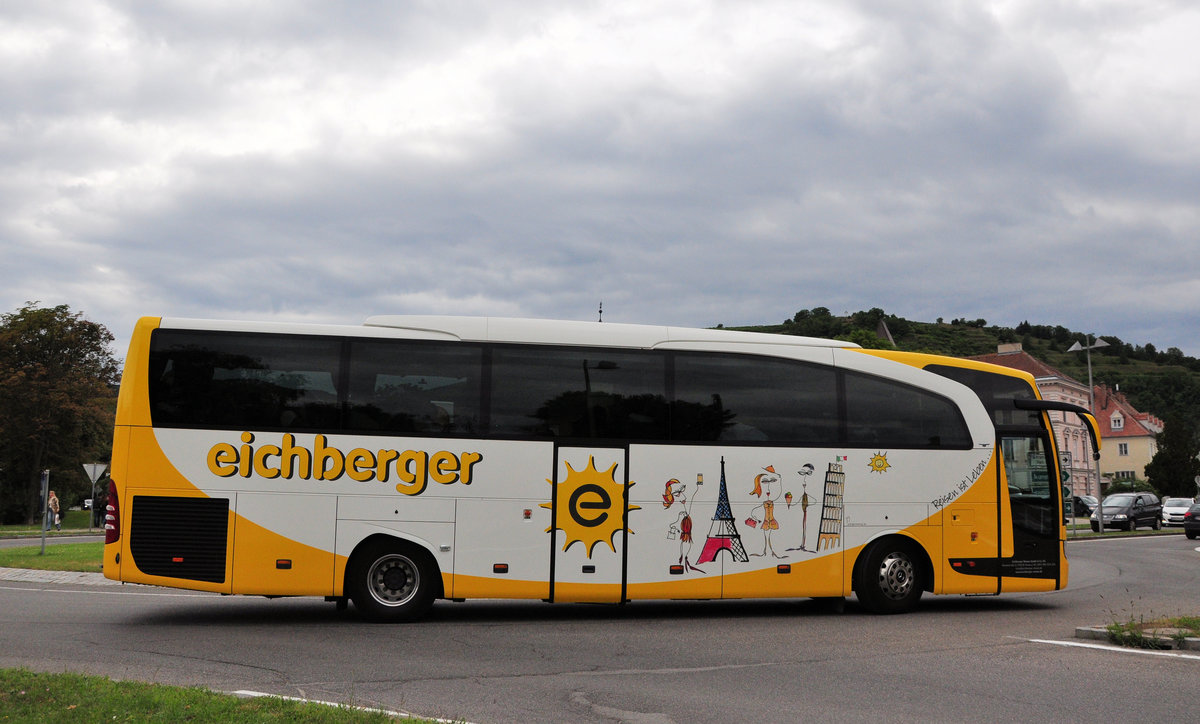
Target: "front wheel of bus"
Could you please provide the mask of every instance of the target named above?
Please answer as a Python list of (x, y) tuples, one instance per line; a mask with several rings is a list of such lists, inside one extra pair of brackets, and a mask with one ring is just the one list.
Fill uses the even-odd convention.
[(348, 570), (347, 590), (356, 607), (367, 620), (378, 622), (411, 622), (423, 617), (431, 607), (435, 596), (434, 567), (423, 552), (411, 546), (394, 543), (374, 543), (355, 555)]
[(863, 605), (872, 612), (888, 614), (905, 612), (915, 607), (923, 592), (920, 563), (911, 546), (891, 539), (874, 543), (864, 554), (864, 558), (855, 587), (856, 594)]

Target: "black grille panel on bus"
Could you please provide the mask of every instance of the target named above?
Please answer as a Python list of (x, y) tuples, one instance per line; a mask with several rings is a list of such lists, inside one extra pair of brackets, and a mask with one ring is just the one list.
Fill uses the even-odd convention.
[(146, 574), (217, 583), (225, 582), (229, 500), (224, 499), (153, 496), (134, 496), (132, 507), (130, 549), (135, 565)]

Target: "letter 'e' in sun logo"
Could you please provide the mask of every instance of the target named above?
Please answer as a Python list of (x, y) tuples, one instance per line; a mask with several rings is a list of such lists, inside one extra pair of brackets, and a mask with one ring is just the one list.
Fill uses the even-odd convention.
[[(624, 529), (625, 486), (615, 480), (616, 462), (606, 472), (599, 472), (594, 465), (594, 457), (590, 456), (587, 467), (578, 472), (566, 461), (567, 477), (558, 486), (556, 498), (557, 503), (544, 503), (539, 506), (554, 511), (555, 523), (545, 531), (550, 532), (556, 529), (564, 531), (566, 540), (563, 548), (564, 552), (577, 542), (585, 544), (587, 558), (591, 558), (594, 547), (601, 542), (606, 542), (615, 554), (615, 547), (613, 540), (616, 534)], [(629, 505), (628, 510), (638, 510), (640, 506)], [(555, 481), (547, 479), (552, 486)]]
[(869, 466), (872, 472), (879, 473), (884, 473), (891, 467), (887, 460), (886, 453), (881, 453), (877, 452), (871, 459), (869, 462)]

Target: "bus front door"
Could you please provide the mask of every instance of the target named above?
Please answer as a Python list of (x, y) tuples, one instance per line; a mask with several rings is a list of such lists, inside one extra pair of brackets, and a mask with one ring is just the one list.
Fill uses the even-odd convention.
[(558, 602), (621, 602), (625, 600), (625, 582), (628, 518), (628, 452), (626, 447), (562, 447), (556, 449), (552, 500), (551, 573), (550, 600)]
[(1059, 539), (1062, 516), (1059, 504), (1061, 499), (1059, 484), (1054, 475), (1049, 440), (1044, 434), (1001, 434), (999, 439), (1007, 481), (1007, 495), (1001, 490), (1000, 500), (1008, 500), (1008, 521), (1002, 519), (1002, 538), (1010, 537), (1012, 555), (1000, 557), (1001, 590), (1005, 589), (1005, 580), (1023, 579), (1021, 584), (1009, 586), (1008, 590), (1034, 590), (1043, 588), (1028, 579), (1039, 579), (1045, 582), (1045, 589), (1060, 588)]

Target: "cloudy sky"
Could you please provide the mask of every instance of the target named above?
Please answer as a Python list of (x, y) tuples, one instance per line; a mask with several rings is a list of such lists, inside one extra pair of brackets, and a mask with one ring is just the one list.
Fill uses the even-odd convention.
[(837, 314), (878, 307), (912, 320), (983, 318), (996, 325), (1053, 324), (1200, 355), (1200, 7), (1192, 0), (1028, 0), (947, 2), (875, 0), (520, 2), (135, 0), (5, 0), (0, 15), (0, 313), (30, 301), (67, 305), (113, 330), (120, 358), (136, 317), (151, 315), (352, 323), (378, 313), (438, 313), (594, 320), (603, 301), (605, 320), (699, 326), (777, 323), (800, 310), (824, 305)]

